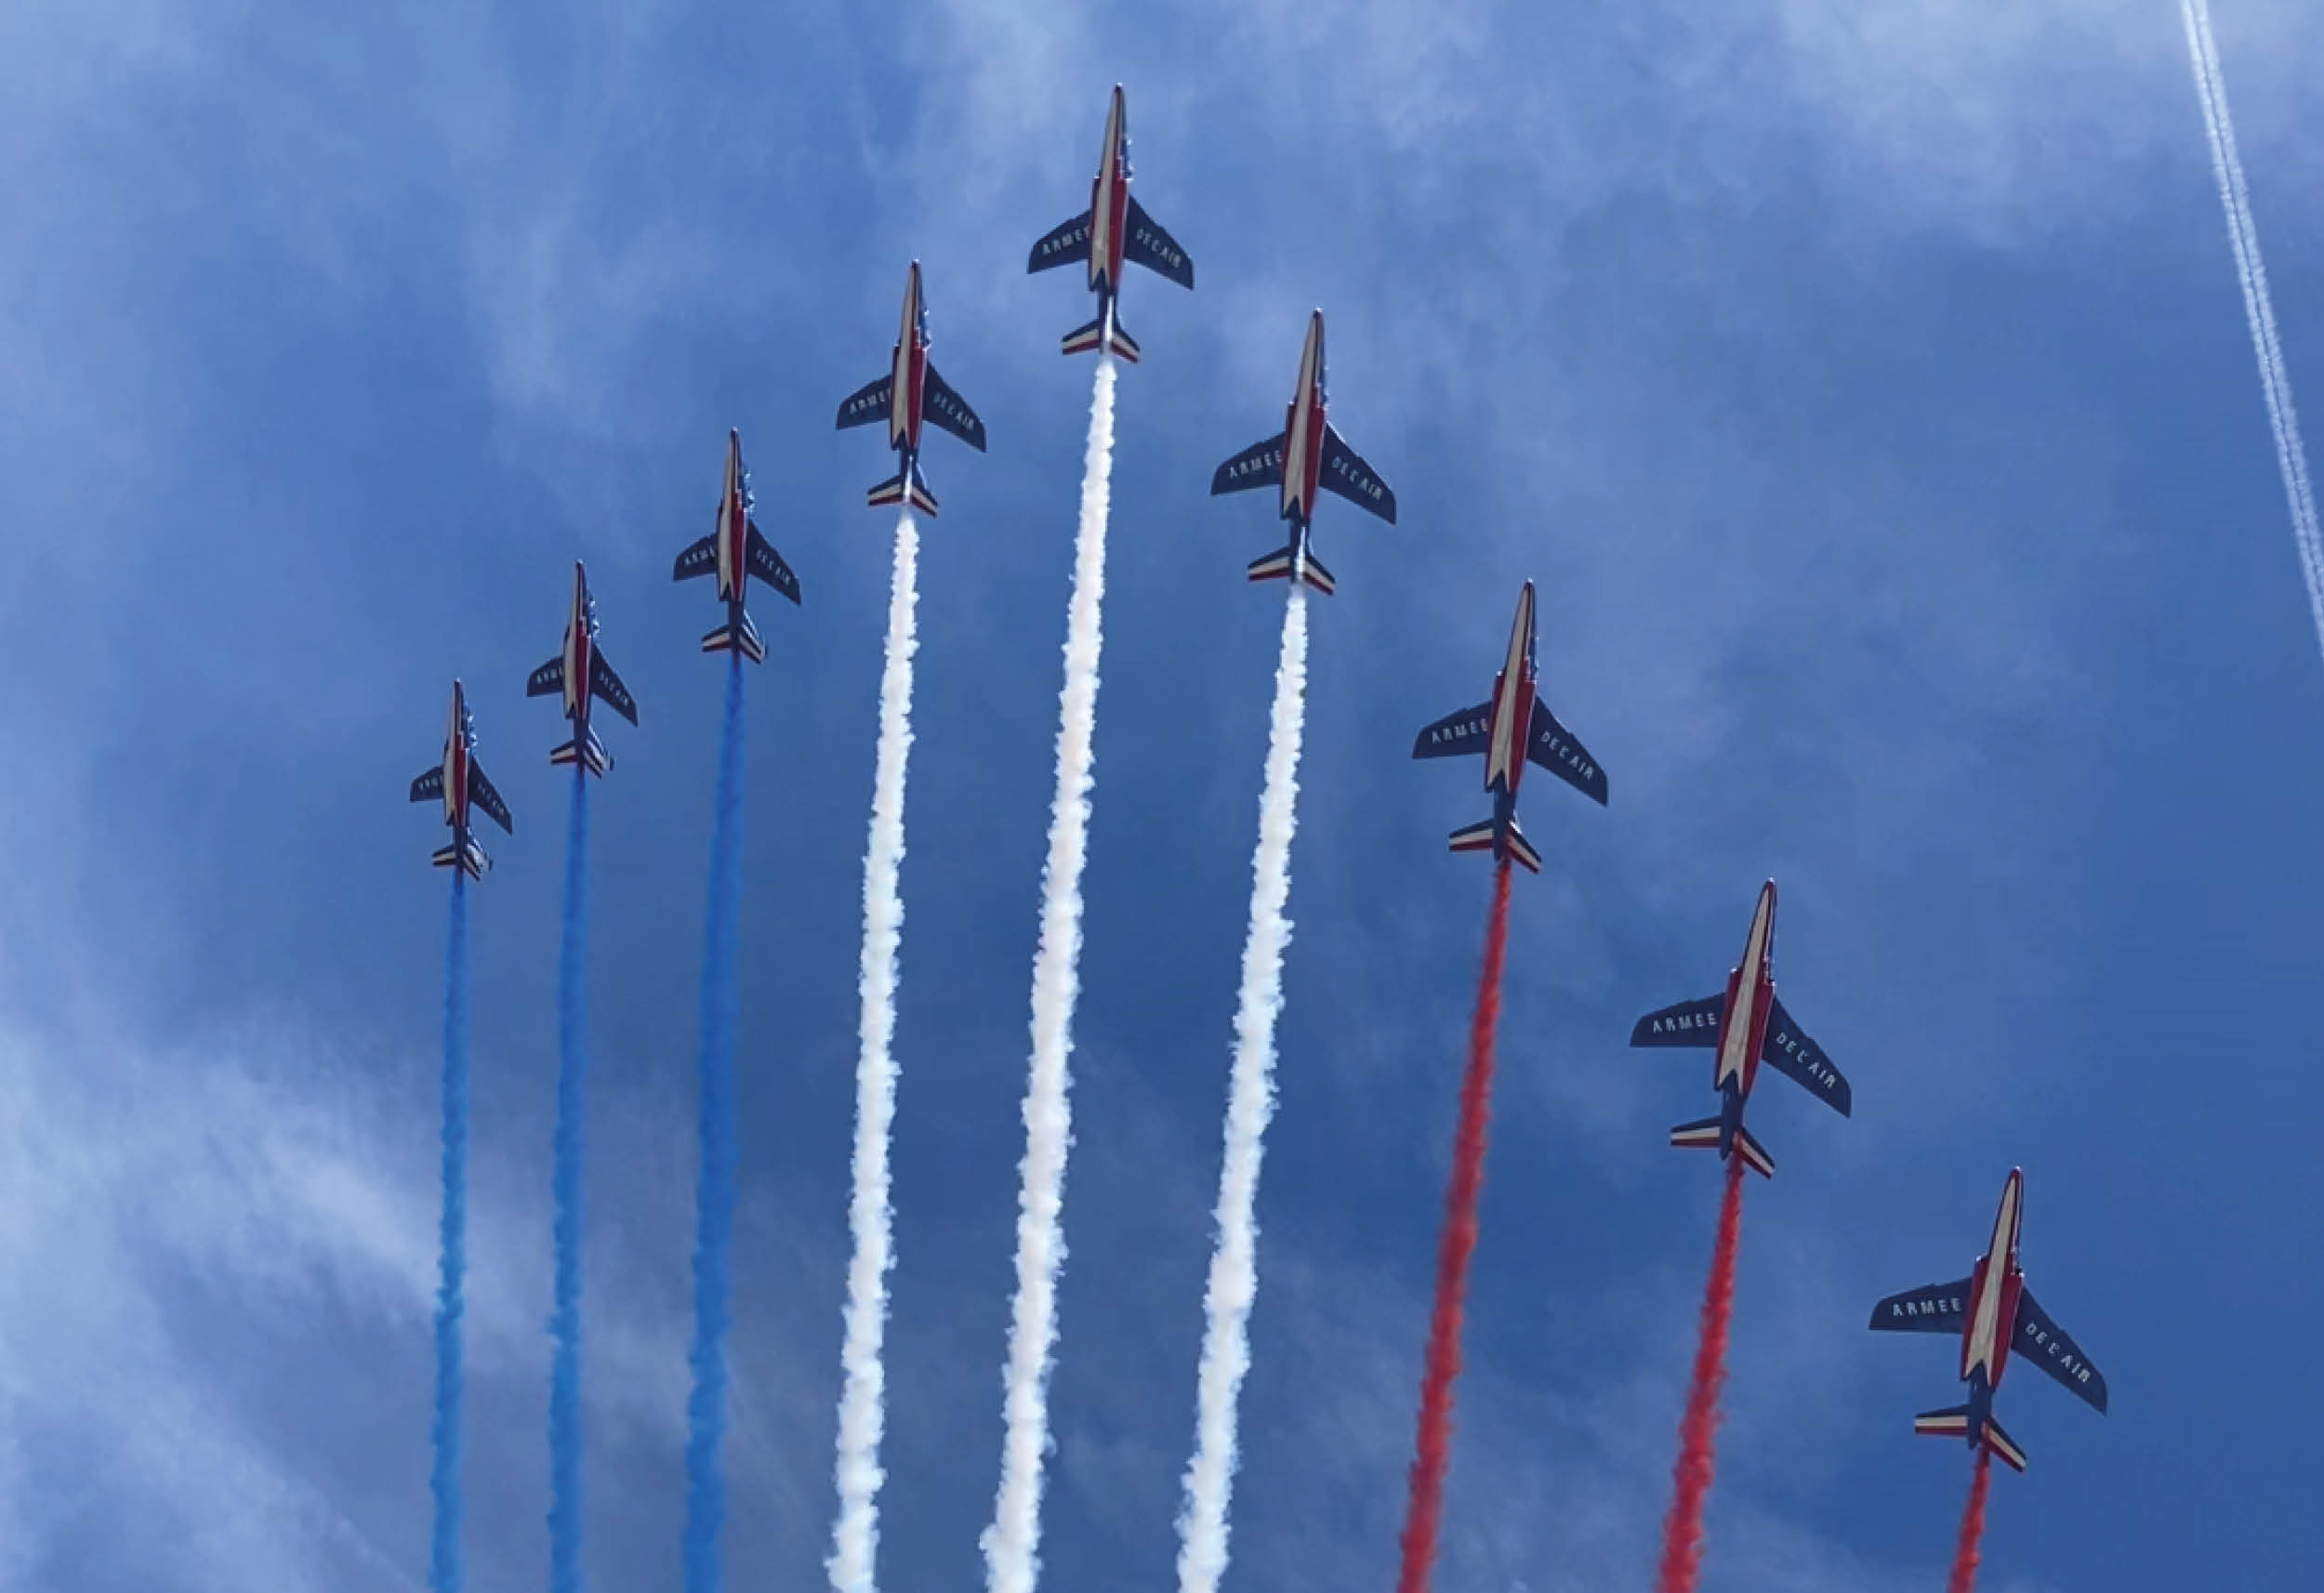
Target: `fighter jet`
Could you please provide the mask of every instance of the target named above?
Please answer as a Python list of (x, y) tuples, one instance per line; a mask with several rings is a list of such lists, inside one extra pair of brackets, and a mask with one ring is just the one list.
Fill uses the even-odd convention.
[(1029, 274), (1080, 260), (1088, 263), (1088, 286), (1098, 295), (1098, 318), (1064, 336), (1061, 350), (1067, 355), (1092, 350), (1113, 354), (1134, 364), (1141, 359), (1138, 345), (1118, 323), (1117, 304), (1124, 262), (1136, 262), (1191, 290), (1194, 285), (1194, 263), (1173, 239), (1147, 215), (1130, 192), (1131, 173), (1123, 88), (1117, 84), (1113, 90), (1090, 208), (1058, 227), (1033, 245), (1028, 261)]
[(1486, 702), (1446, 717), (1420, 731), (1412, 752), (1415, 759), (1482, 753), (1486, 759), (1485, 788), (1495, 796), (1492, 817), (1450, 833), (1450, 849), (1457, 852), (1489, 851), (1497, 863), (1513, 858), (1533, 873), (1540, 872), (1540, 856), (1518, 827), (1514, 812), (1517, 792), (1527, 759), (1541, 765), (1604, 807), (1608, 799), (1605, 773), (1537, 696), (1535, 651), (1536, 597), (1532, 581), (1522, 586), (1504, 665)]
[(1869, 1324), (1872, 1330), (1956, 1334), (1961, 1340), (1960, 1377), (1970, 1387), (1968, 1403), (1920, 1414), (1913, 1419), (1916, 1433), (1963, 1437), (1973, 1452), (1982, 1445), (2021, 1474), (2027, 1468), (2026, 1454), (1991, 1416), (1992, 1401), (2014, 1346), (2026, 1358), (2104, 1415), (2107, 1407), (2106, 1382), (2070, 1337), (2047, 1316), (2025, 1284), (2017, 1256), (2023, 1201), (2023, 1169), (2012, 1169), (2005, 1182), (1988, 1247), (1965, 1279), (1925, 1286), (1884, 1298), (1874, 1307)]
[(452, 690), (450, 717), (442, 762), (416, 778), (409, 790), (412, 803), (442, 799), (445, 822), (453, 830), (452, 844), (434, 852), (431, 862), (438, 867), (456, 866), (481, 881), (491, 862), (471, 836), (471, 809), (480, 809), (511, 835), (512, 822), (503, 799), (476, 761), (473, 721), (465, 705), (462, 683), (456, 678)]
[(1742, 1125), (1742, 1114), (1761, 1061), (1770, 1064), (1846, 1116), (1851, 1112), (1851, 1090), (1847, 1081), (1792, 1020), (1776, 996), (1771, 964), (1776, 888), (1772, 878), (1763, 885), (1752, 917), (1741, 963), (1732, 972), (1724, 993), (1653, 1012), (1637, 1021), (1631, 1046), (1715, 1047), (1713, 1085), (1723, 1099), (1720, 1115), (1671, 1128), (1669, 1140), (1674, 1148), (1715, 1148), (1723, 1162), (1739, 1148), (1745, 1162), (1763, 1176), (1773, 1178), (1773, 1159)]
[(553, 749), (548, 757), (553, 765), (579, 764), (586, 771), (603, 777), (613, 761), (588, 723), (592, 698), (601, 699), (633, 725), (637, 723), (636, 706), (627, 690), (596, 645), (598, 623), (583, 564), (576, 560), (572, 607), (561, 652), (535, 670), (527, 682), (528, 697), (561, 692), (563, 713), (574, 725), (574, 738)]
[(930, 420), (981, 452), (986, 448), (984, 425), (966, 402), (945, 383), (929, 360), (928, 315), (922, 296), (919, 263), (915, 259), (908, 270), (899, 336), (892, 354), (891, 372), (861, 388), (839, 406), (836, 428), (842, 429), (886, 420), (890, 445), (899, 454), (899, 474), (868, 490), (867, 504), (874, 508), (908, 501), (911, 507), (933, 518), (939, 507), (917, 468), (924, 420)]
[(716, 572), (719, 596), (728, 604), (727, 621), (703, 637), (701, 647), (705, 652), (736, 651), (754, 663), (764, 662), (765, 645), (745, 609), (746, 577), (755, 576), (797, 605), (800, 601), (799, 578), (761, 534), (750, 514), (754, 503), (736, 430), (731, 429), (723, 482), (713, 533), (687, 547), (676, 560), (672, 579), (681, 581)]
[(1212, 495), (1279, 484), (1281, 517), (1291, 524), (1287, 546), (1249, 564), (1248, 573), (1252, 582), (1279, 578), (1301, 580), (1327, 597), (1334, 591), (1333, 576), (1313, 555), (1310, 546), (1312, 518), (1320, 487), (1354, 502), (1392, 524), (1395, 521), (1395, 494), (1327, 422), (1323, 316), (1319, 309), (1313, 313), (1302, 352), (1297, 387), (1282, 434), (1252, 445), (1217, 468), (1210, 490)]

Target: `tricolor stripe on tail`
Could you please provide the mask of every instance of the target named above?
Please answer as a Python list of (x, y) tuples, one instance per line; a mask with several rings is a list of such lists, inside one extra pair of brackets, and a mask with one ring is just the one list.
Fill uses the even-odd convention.
[[(1915, 1433), (1929, 1436), (1966, 1438), (1970, 1413), (1968, 1406), (1955, 1406), (1920, 1414), (1914, 1419)], [(1985, 1423), (1983, 1435), (1985, 1447), (2022, 1475), (2027, 1469), (2027, 1455), (1997, 1422), (1988, 1416)]]
[[(1674, 1126), (1670, 1132), (1669, 1143), (1675, 1148), (1720, 1149), (1722, 1118), (1716, 1116)], [(1772, 1178), (1774, 1168), (1772, 1158), (1748, 1129), (1738, 1125), (1736, 1129), (1736, 1144), (1747, 1164), (1763, 1176)]]
[[(1488, 819), (1451, 832), (1449, 838), (1449, 849), (1455, 852), (1490, 852), (1494, 845), (1494, 820)], [(1538, 875), (1543, 863), (1538, 853), (1512, 819), (1508, 828), (1508, 849), (1513, 858), (1531, 872)]]
[[(1294, 548), (1287, 546), (1248, 565), (1248, 578), (1253, 582), (1290, 578), (1294, 556)], [(1335, 592), (1335, 578), (1309, 551), (1301, 561), (1301, 577), (1305, 584), (1327, 597)]]
[(549, 757), (553, 765), (565, 766), (580, 761), (590, 772), (603, 777), (611, 767), (612, 759), (592, 730), (577, 741), (570, 741), (552, 749)]
[(471, 838), (466, 845), (464, 857), (462, 849), (457, 843), (439, 849), (432, 855), (432, 865), (442, 867), (461, 866), (471, 877), (481, 880), (490, 866), (490, 859)]
[(926, 485), (915, 464), (907, 474), (901, 473), (879, 483), (867, 491), (867, 507), (878, 507), (892, 506), (904, 503), (908, 493), (911, 508), (932, 518), (939, 514), (937, 502)]
[(1066, 355), (1100, 350), (1103, 344), (1104, 350), (1129, 363), (1140, 363), (1140, 349), (1135, 342), (1117, 323), (1108, 327), (1104, 317), (1069, 332), (1063, 339), (1061, 351)]
[(700, 647), (705, 653), (738, 651), (752, 663), (764, 663), (766, 646), (746, 613), (705, 634)]

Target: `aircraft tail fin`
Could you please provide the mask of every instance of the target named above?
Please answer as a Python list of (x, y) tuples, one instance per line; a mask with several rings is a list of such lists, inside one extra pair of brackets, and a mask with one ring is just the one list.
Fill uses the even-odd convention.
[[(1674, 1148), (1708, 1149), (1716, 1151), (1721, 1149), (1723, 1120), (1719, 1115), (1674, 1126), (1670, 1132), (1669, 1142)], [(1735, 1148), (1748, 1165), (1763, 1177), (1772, 1178), (1774, 1169), (1772, 1157), (1749, 1131), (1738, 1124), (1735, 1131)]]
[(1988, 1416), (1985, 1426), (1984, 1437), (1986, 1447), (2017, 1472), (2023, 1474), (2027, 1468), (2027, 1456), (2023, 1450), (1998, 1423)]
[(1140, 363), (1141, 352), (1138, 345), (1116, 322), (1108, 324), (1109, 318), (1102, 317), (1066, 334), (1062, 340), (1061, 351), (1066, 355), (1087, 352), (1107, 352), (1131, 364)]
[(565, 766), (579, 763), (591, 773), (603, 777), (611, 767), (612, 758), (592, 730), (582, 736), (553, 748), (548, 757), (553, 765)]
[(700, 648), (706, 652), (737, 652), (754, 664), (764, 663), (765, 648), (762, 639), (746, 613), (738, 611), (729, 622), (715, 628), (704, 636)]
[[(1257, 582), (1274, 579), (1289, 580), (1296, 553), (1292, 546), (1287, 546), (1250, 563), (1247, 570), (1248, 581)], [(1337, 583), (1330, 572), (1316, 560), (1311, 550), (1300, 561), (1300, 574), (1305, 584), (1324, 596), (1334, 595)]]
[[(1495, 822), (1490, 818), (1451, 832), (1448, 840), (1449, 849), (1455, 852), (1492, 852), (1495, 845)], [(1508, 849), (1512, 857), (1529, 871), (1537, 875), (1541, 872), (1542, 862), (1538, 852), (1512, 820), (1508, 829)]]
[(490, 860), (479, 846), (470, 838), (464, 847), (456, 844), (439, 849), (432, 856), (432, 865), (439, 867), (459, 866), (471, 877), (481, 881), (490, 867)]
[[(1914, 1430), (1918, 1435), (1968, 1439), (1971, 1410), (1966, 1404), (1921, 1413), (1914, 1417)], [(2020, 1445), (1988, 1414), (1981, 1433), (1981, 1445), (2021, 1474), (2027, 1469), (2027, 1455)]]
[(915, 463), (908, 472), (901, 472), (868, 490), (866, 500), (868, 507), (877, 507), (899, 505), (908, 501), (912, 508), (931, 518), (938, 515), (938, 503), (928, 488)]

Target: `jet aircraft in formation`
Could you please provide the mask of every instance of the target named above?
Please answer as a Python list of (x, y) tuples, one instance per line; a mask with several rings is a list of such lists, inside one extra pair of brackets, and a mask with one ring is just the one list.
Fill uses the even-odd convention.
[(2104, 1415), (2108, 1402), (2106, 1380), (2072, 1340), (2040, 1307), (2025, 1282), (2017, 1256), (2023, 1212), (2023, 1172), (2014, 1167), (2005, 1182), (1987, 1249), (1965, 1279), (1917, 1288), (1881, 1300), (1873, 1309), (1869, 1324), (1872, 1330), (1957, 1335), (1961, 1341), (1960, 1376), (1970, 1390), (1966, 1404), (1922, 1413), (1914, 1417), (1914, 1431), (1924, 1435), (1963, 1437), (1971, 1449), (1987, 1448), (2021, 1474), (2026, 1469), (2027, 1455), (1992, 1416), (1992, 1402), (2014, 1345), (2019, 1354)]
[(1282, 433), (1249, 447), (1218, 467), (1210, 490), (1213, 495), (1267, 486), (1280, 486), (1279, 511), (1291, 529), (1287, 546), (1249, 564), (1247, 576), (1253, 582), (1280, 578), (1302, 582), (1327, 596), (1335, 590), (1332, 575), (1314, 556), (1309, 542), (1318, 489), (1330, 490), (1393, 525), (1396, 512), (1394, 493), (1328, 424), (1326, 388), (1324, 320), (1319, 309), (1313, 312), (1301, 355), (1297, 386)]
[(1131, 173), (1123, 88), (1117, 84), (1113, 90), (1090, 208), (1059, 226), (1032, 245), (1027, 270), (1032, 273), (1075, 262), (1087, 262), (1089, 286), (1098, 296), (1098, 317), (1064, 336), (1061, 350), (1067, 355), (1092, 350), (1110, 353), (1135, 364), (1140, 359), (1139, 347), (1118, 323), (1118, 296), (1125, 262), (1135, 262), (1190, 290), (1194, 287), (1194, 265), (1185, 252), (1143, 209), (1130, 192)]
[(946, 384), (928, 358), (930, 344), (919, 263), (915, 259), (908, 269), (899, 336), (892, 354), (891, 371), (852, 394), (839, 405), (836, 428), (844, 429), (885, 420), (889, 442), (898, 454), (898, 474), (868, 490), (867, 504), (874, 508), (908, 501), (911, 507), (933, 518), (939, 507), (920, 475), (918, 464), (924, 421), (930, 420), (981, 452), (986, 448), (984, 425), (967, 402)]
[(1603, 807), (1608, 801), (1605, 772), (1538, 697), (1536, 669), (1536, 591), (1529, 580), (1521, 589), (1504, 665), (1486, 703), (1449, 715), (1419, 731), (1412, 754), (1416, 759), (1483, 753), (1486, 760), (1485, 789), (1495, 797), (1491, 817), (1450, 833), (1449, 849), (1457, 852), (1489, 851), (1498, 863), (1512, 857), (1534, 874), (1541, 870), (1540, 855), (1518, 827), (1515, 813), (1517, 792), (1528, 759), (1547, 769)]
[(432, 863), (439, 867), (456, 866), (481, 881), (491, 862), (471, 834), (472, 810), (480, 809), (508, 833), (513, 834), (512, 821), (505, 803), (476, 760), (473, 721), (466, 707), (462, 684), (456, 678), (453, 684), (450, 715), (442, 762), (413, 780), (409, 796), (412, 803), (442, 799), (445, 822), (453, 831), (452, 843), (433, 853)]
[(712, 533), (688, 546), (674, 562), (673, 580), (681, 581), (716, 573), (718, 596), (727, 603), (727, 620), (702, 638), (704, 652), (736, 651), (754, 663), (764, 662), (765, 645), (745, 608), (746, 577), (755, 576), (797, 605), (800, 600), (799, 583), (793, 572), (759, 532), (750, 512), (754, 505), (737, 431), (731, 428), (722, 489)]
[(1797, 1025), (1776, 996), (1772, 968), (1772, 942), (1776, 895), (1774, 880), (1764, 883), (1751, 919), (1742, 960), (1733, 971), (1723, 993), (1649, 1013), (1635, 1024), (1631, 1047), (1714, 1048), (1713, 1084), (1723, 1099), (1719, 1115), (1671, 1128), (1670, 1144), (1682, 1148), (1715, 1148), (1723, 1161), (1739, 1150), (1746, 1162), (1763, 1176), (1772, 1177), (1774, 1162), (1742, 1123), (1744, 1106), (1763, 1060), (1787, 1074), (1846, 1117), (1852, 1109), (1849, 1083)]
[(598, 622), (583, 563), (576, 561), (572, 606), (561, 652), (535, 670), (527, 681), (528, 697), (561, 693), (562, 711), (574, 727), (573, 738), (551, 750), (548, 757), (553, 765), (579, 764), (584, 770), (603, 777), (613, 761), (589, 724), (592, 699), (602, 700), (635, 726), (638, 717), (632, 696), (597, 646)]

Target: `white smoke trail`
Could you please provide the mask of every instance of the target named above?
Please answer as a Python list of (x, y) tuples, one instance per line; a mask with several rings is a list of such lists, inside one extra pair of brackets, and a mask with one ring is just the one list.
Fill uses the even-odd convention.
[(1032, 994), (1032, 1052), (1023, 1113), (1026, 1133), (1017, 1231), (1016, 1288), (1004, 1381), (1004, 1446), (995, 1517), (979, 1540), (988, 1564), (988, 1593), (1030, 1593), (1037, 1576), (1043, 1458), (1048, 1445), (1046, 1387), (1055, 1330), (1055, 1280), (1065, 1251), (1059, 1221), (1065, 1162), (1071, 1140), (1067, 1062), (1077, 985), (1083, 864), (1090, 791), (1116, 370), (1112, 357), (1101, 354), (1095, 377), (1077, 531), (1056, 759), (1057, 766)]
[(2225, 217), (2288, 501), (2320, 649), (2324, 649), (2324, 544), (2288, 374), (2278, 336), (2269, 290), (2226, 99), (2206, 0), (2180, 0), (2197, 86), (2207, 127), (2214, 172)]
[(836, 1473), (840, 1505), (826, 1570), (835, 1593), (872, 1593), (878, 1533), (877, 1494), (883, 1480), (878, 1455), (884, 1423), (882, 1341), (887, 1303), (886, 1274), (891, 1264), (889, 1154), (897, 1078), (891, 1048), (903, 907), (898, 879), (905, 849), (904, 807), (916, 639), (917, 526), (908, 507), (896, 523), (891, 605), (880, 694), (875, 785), (865, 861), (857, 1117), (851, 1222), (855, 1248), (848, 1278)]
[(1236, 1462), (1237, 1396), (1249, 1363), (1248, 1323), (1257, 1287), (1255, 1198), (1263, 1152), (1262, 1136), (1274, 1110), (1274, 1026), (1283, 1003), (1281, 968), (1292, 927), (1287, 916), (1289, 852), (1296, 827), (1297, 771), (1303, 730), (1307, 639), (1305, 591), (1294, 581), (1284, 619), (1253, 870), (1254, 881), (1244, 958), (1216, 1220), (1218, 1234), (1206, 1296), (1207, 1327), (1199, 1365), (1195, 1448), (1185, 1475), (1178, 1572), (1181, 1593), (1215, 1593), (1227, 1560), (1229, 1502)]

